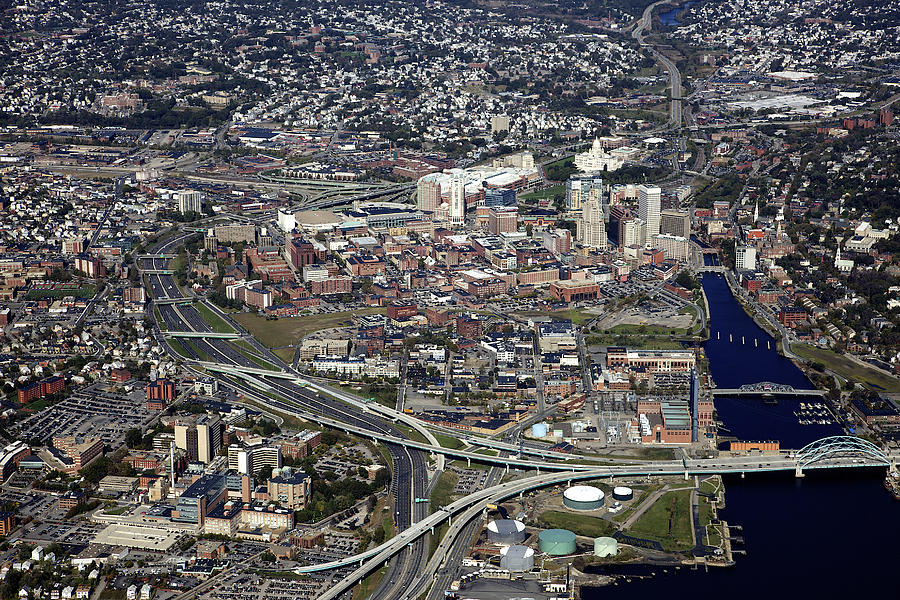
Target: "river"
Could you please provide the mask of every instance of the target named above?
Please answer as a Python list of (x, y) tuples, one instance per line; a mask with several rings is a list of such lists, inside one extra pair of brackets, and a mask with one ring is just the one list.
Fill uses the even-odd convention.
[(689, 1), (682, 4), (681, 5), (659, 13), (660, 22), (665, 26), (676, 26), (680, 24), (679, 17), (683, 11), (693, 5), (697, 4), (697, 1)]
[[(742, 525), (745, 544), (746, 556), (737, 555), (734, 568), (711, 568), (709, 572), (684, 569), (663, 574), (658, 567), (653, 568), (657, 576), (620, 583), (623, 593), (662, 594), (679, 597), (705, 590), (739, 600), (760, 598), (760, 592), (777, 597), (798, 594), (830, 598), (842, 595), (885, 594), (897, 558), (900, 535), (900, 505), (882, 488), (883, 469), (823, 471), (807, 470), (805, 478), (797, 479), (791, 474), (749, 474), (744, 480), (737, 476), (726, 476), (726, 507), (719, 516), (733, 525)], [(702, 281), (710, 307), (711, 338), (705, 345), (712, 376), (720, 388), (735, 388), (746, 383), (769, 381), (807, 390), (812, 387), (801, 371), (789, 360), (777, 354), (773, 338), (757, 326), (736, 301), (721, 274), (705, 274)], [(777, 406), (765, 405), (760, 398), (728, 399), (716, 399), (718, 417), (735, 437), (750, 440), (779, 439), (784, 447), (798, 448), (819, 437), (841, 433), (838, 426), (800, 425), (793, 414), (802, 398), (779, 399)], [(610, 588), (583, 589), (584, 600), (595, 600), (609, 594)], [(733, 335), (730, 343), (725, 332)]]

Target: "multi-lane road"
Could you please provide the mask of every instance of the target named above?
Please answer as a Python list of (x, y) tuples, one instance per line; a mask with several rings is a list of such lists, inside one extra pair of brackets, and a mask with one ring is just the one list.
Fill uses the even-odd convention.
[[(424, 494), (428, 479), (427, 467), (423, 453), (413, 448), (395, 444), (386, 444), (393, 463), (391, 490), (394, 501), (394, 523), (399, 533), (408, 529), (414, 521), (421, 518), (424, 507), (415, 503), (413, 498)], [(278, 394), (287, 397), (298, 406), (315, 413), (329, 414), (340, 421), (374, 433), (404, 439), (408, 435), (389, 422), (346, 403), (308, 390), (292, 382), (271, 380), (266, 383), (276, 389)], [(220, 364), (253, 369), (258, 366), (227, 340), (198, 337), (180, 345), (193, 361), (210, 360)], [(417, 539), (406, 552), (392, 579), (386, 579), (375, 593), (379, 597), (390, 598), (393, 592), (408, 586), (419, 571), (419, 567), (427, 554), (427, 541)], [(155, 308), (168, 331), (212, 333), (211, 329), (193, 305), (157, 304)], [(151, 298), (156, 299), (189, 298), (182, 293), (172, 275), (164, 273), (146, 275)], [(161, 254), (177, 249), (190, 235), (179, 234), (155, 247), (150, 254)], [(169, 258), (144, 258), (142, 267), (156, 271), (163, 271), (169, 269)], [(278, 365), (284, 363), (255, 343), (254, 348), (268, 361)], [(164, 338), (157, 322), (157, 337)]]
[(632, 29), (632, 37), (642, 46), (648, 48), (654, 57), (664, 68), (668, 74), (671, 94), (670, 117), (666, 127), (679, 129), (682, 122), (682, 84), (680, 71), (672, 61), (643, 40), (644, 32), (651, 27), (653, 12), (659, 5), (670, 4), (670, 0), (663, 0), (647, 7)]

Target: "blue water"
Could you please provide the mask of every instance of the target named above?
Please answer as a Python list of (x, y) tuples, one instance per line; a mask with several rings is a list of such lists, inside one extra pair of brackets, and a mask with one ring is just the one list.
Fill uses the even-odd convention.
[[(854, 596), (895, 597), (885, 584), (893, 573), (900, 550), (900, 505), (882, 487), (883, 469), (847, 470), (807, 470), (804, 479), (797, 479), (791, 474), (748, 474), (746, 478), (726, 476), (726, 507), (719, 516), (733, 525), (743, 525), (744, 546), (747, 556), (736, 555), (736, 566), (699, 571), (683, 569), (662, 574), (660, 567), (651, 567), (657, 576), (620, 583), (616, 588), (583, 589), (584, 600), (607, 598), (612, 590), (649, 598), (656, 594), (679, 598), (707, 591), (736, 600), (757, 600), (762, 594), (777, 598), (792, 596), (827, 598)], [(733, 387), (760, 381), (789, 384), (799, 389), (812, 387), (797, 366), (774, 351), (774, 341), (749, 318), (734, 298), (722, 276), (707, 274), (701, 280), (710, 305), (711, 338), (705, 346), (712, 374), (719, 387)], [(781, 398), (776, 406), (765, 405), (760, 398), (724, 399), (715, 400), (718, 417), (738, 438), (752, 440), (779, 439), (784, 447), (798, 448), (814, 439), (840, 432), (838, 426), (801, 426), (792, 414), (801, 399)], [(739, 336), (759, 339), (759, 346), (740, 344)], [(717, 331), (731, 332), (734, 340), (715, 339)], [(770, 341), (772, 350), (766, 350), (764, 340)]]
[[(710, 373), (718, 388), (738, 388), (742, 385), (763, 382), (792, 385), (795, 389), (813, 389), (814, 387), (794, 363), (778, 354), (775, 339), (757, 325), (734, 298), (723, 275), (706, 273), (702, 279), (710, 309), (710, 338), (704, 346), (710, 361)], [(841, 434), (842, 428), (837, 425), (800, 425), (794, 412), (798, 410), (800, 402), (812, 401), (804, 397), (779, 397), (776, 406), (765, 404), (760, 397), (716, 398), (716, 407), (719, 420), (723, 422), (731, 435), (743, 440), (781, 440), (783, 447), (800, 448), (810, 442), (831, 435)]]
[(706, 352), (710, 359), (710, 372), (718, 388), (738, 388), (742, 385), (766, 381), (790, 385), (797, 389), (810, 389), (814, 388), (796, 365), (778, 354), (774, 338), (758, 326), (733, 297), (724, 276), (719, 274), (704, 274), (702, 280), (711, 312), (710, 327), (710, 338), (705, 345)]
[(688, 1), (678, 7), (673, 8), (664, 12), (660, 12), (659, 16), (661, 23), (665, 26), (676, 26), (680, 23), (679, 18), (680, 15), (684, 10), (697, 3), (696, 1)]

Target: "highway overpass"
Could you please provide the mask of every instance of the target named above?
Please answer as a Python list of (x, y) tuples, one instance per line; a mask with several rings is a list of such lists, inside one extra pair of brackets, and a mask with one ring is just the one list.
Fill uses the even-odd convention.
[(816, 441), (798, 451), (774, 457), (756, 456), (722, 460), (716, 459), (655, 462), (642, 465), (600, 467), (577, 473), (559, 473), (534, 476), (505, 483), (476, 492), (445, 506), (387, 542), (366, 552), (337, 561), (297, 568), (296, 573), (307, 573), (359, 564), (356, 569), (328, 591), (320, 600), (335, 599), (401, 550), (414, 539), (431, 531), (446, 520), (452, 524), (453, 515), (471, 519), (484, 509), (488, 503), (495, 503), (516, 495), (544, 487), (594, 479), (618, 477), (683, 476), (735, 473), (785, 471), (794, 470), (796, 475), (802, 475), (802, 469), (889, 467), (895, 465), (896, 457), (885, 453), (869, 442), (847, 436), (836, 436)]

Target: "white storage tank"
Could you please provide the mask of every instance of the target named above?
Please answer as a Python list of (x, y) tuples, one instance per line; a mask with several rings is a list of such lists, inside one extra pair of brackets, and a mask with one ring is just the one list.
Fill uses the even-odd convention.
[(543, 423), (536, 423), (532, 425), (531, 431), (533, 437), (542, 438), (546, 437), (548, 432), (547, 424)]
[(582, 485), (569, 487), (565, 490), (563, 496), (563, 502), (566, 507), (575, 510), (584, 510), (586, 511), (600, 509), (604, 504), (604, 492), (594, 486)]
[(595, 556), (600, 557), (615, 556), (617, 553), (617, 540), (611, 537), (599, 537), (594, 539), (594, 552)]
[(513, 545), (501, 549), (500, 567), (511, 572), (524, 572), (529, 571), (534, 568), (534, 549), (523, 545)]
[(508, 519), (499, 519), (490, 522), (487, 527), (487, 533), (488, 541), (494, 544), (507, 546), (522, 543), (527, 537), (524, 524), (518, 520)]
[(622, 486), (616, 486), (613, 491), (613, 498), (618, 501), (628, 501), (633, 499), (633, 491), (630, 487)]

